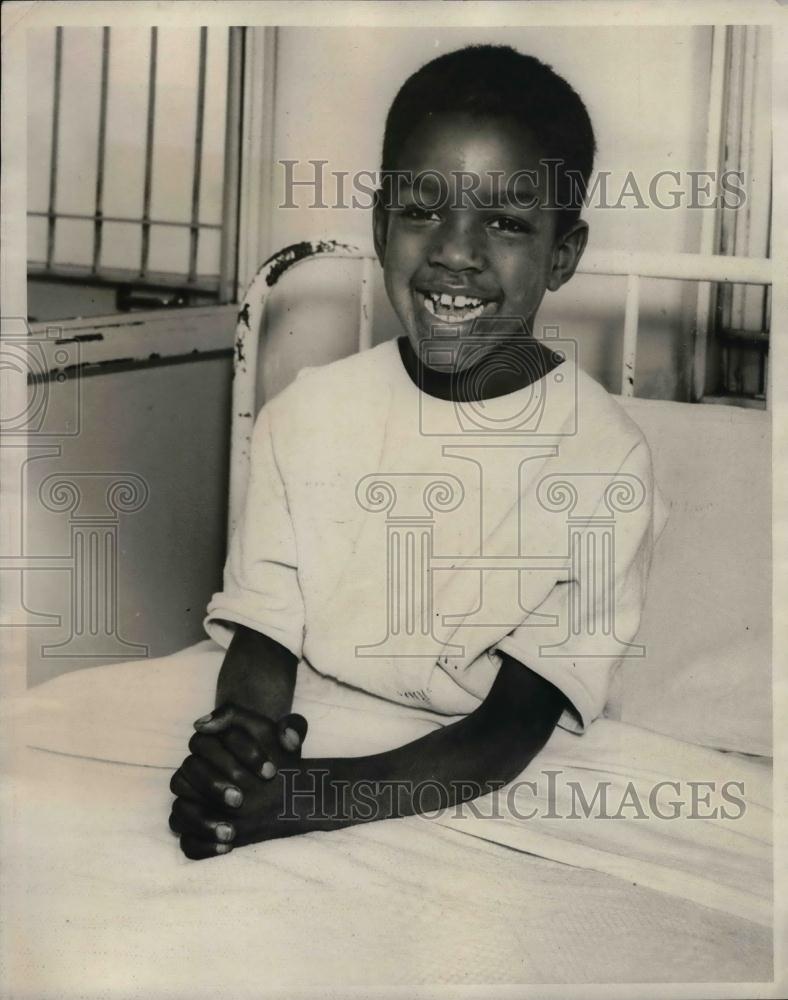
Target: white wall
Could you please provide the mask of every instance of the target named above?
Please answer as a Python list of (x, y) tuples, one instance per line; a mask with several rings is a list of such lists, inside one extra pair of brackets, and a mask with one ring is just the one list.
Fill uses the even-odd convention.
[[(274, 159), (328, 159), (327, 171), (378, 169), (385, 114), (400, 84), (411, 72), (436, 55), (473, 42), (506, 43), (549, 62), (578, 90), (589, 108), (598, 139), (597, 169), (613, 171), (611, 190), (616, 191), (630, 169), (645, 189), (652, 174), (663, 169), (704, 170), (711, 32), (710, 27), (453, 29), (429, 27), (401, 29), (328, 29), (282, 28), (278, 30)], [(696, 288), (679, 282), (647, 282), (641, 296), (642, 322), (636, 388), (638, 395), (685, 399)], [(623, 281), (580, 276), (545, 303), (539, 322), (561, 323), (562, 335), (579, 338), (583, 366), (613, 390), (620, 385), (620, 342), (623, 313)], [(593, 246), (600, 248), (687, 251), (699, 250), (700, 210), (621, 209), (590, 208), (587, 214)], [(345, 236), (368, 241), (372, 213), (361, 209), (309, 209), (310, 192), (301, 188), (296, 195), (297, 209), (274, 211), (272, 246), (278, 248), (309, 236)], [(379, 340), (395, 334), (397, 326), (385, 306), (375, 335)], [(279, 185), (274, 203), (281, 203), (283, 170), (274, 170)], [(349, 342), (346, 335), (335, 333), (345, 351)]]
[[(71, 638), (72, 590), (78, 580), (67, 557), (60, 569), (52, 569), (53, 557), (70, 555), (71, 513), (49, 510), (40, 499), (40, 485), (52, 474), (75, 482), (88, 499), (84, 513), (111, 514), (93, 495), (111, 480), (141, 477), (150, 495), (140, 510), (117, 515), (117, 634), (125, 641), (147, 647), (149, 657), (168, 654), (205, 638), (201, 622), (212, 591), (220, 589), (225, 547), (231, 372), (231, 359), (224, 357), (96, 375), (62, 383), (50, 382), (47, 388), (47, 418), (55, 428), (72, 422), (73, 394), (77, 391), (82, 418), (79, 435), (59, 438), (60, 455), (51, 458), (32, 447), (24, 480), (26, 555), (41, 559), (41, 571), (24, 573), (23, 604), (33, 616), (28, 635), (28, 682), (34, 684), (66, 671), (106, 662), (101, 636), (93, 636), (86, 645), (98, 659), (63, 654), (63, 650), (48, 649)], [(61, 618), (42, 625), (41, 614)]]

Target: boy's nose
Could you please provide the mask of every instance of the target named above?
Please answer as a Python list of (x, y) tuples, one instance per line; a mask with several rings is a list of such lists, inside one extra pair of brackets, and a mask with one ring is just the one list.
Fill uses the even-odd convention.
[(452, 223), (447, 221), (435, 234), (435, 239), (430, 249), (429, 262), (434, 265), (439, 265), (453, 271), (471, 270), (482, 270), (486, 263), (486, 258), (483, 232), (479, 232), (478, 227), (461, 222)]

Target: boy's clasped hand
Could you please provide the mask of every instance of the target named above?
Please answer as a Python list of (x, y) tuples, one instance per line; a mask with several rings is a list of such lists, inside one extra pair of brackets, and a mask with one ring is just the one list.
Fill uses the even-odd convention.
[(307, 727), (306, 719), (298, 714), (288, 714), (277, 722), (250, 710), (227, 703), (194, 723), (196, 731), (189, 743), (190, 754), (173, 776), (169, 787), (175, 797), (169, 822), (172, 831), (180, 837), (181, 849), (188, 858), (197, 860), (229, 853), (233, 847), (285, 836), (292, 832), (282, 815), (284, 808), (284, 775), (279, 772), (298, 768)]

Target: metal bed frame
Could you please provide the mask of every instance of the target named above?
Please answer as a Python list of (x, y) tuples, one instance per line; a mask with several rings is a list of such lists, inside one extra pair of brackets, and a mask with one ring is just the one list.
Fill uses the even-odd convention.
[[(261, 266), (246, 292), (238, 316), (235, 339), (233, 397), (231, 431), (230, 476), (228, 526), (230, 538), (238, 521), (247, 483), (250, 441), (257, 412), (257, 372), (262, 322), (267, 299), (282, 277), (295, 266), (327, 256), (337, 259), (358, 260), (360, 264), (360, 286), (358, 351), (372, 347), (374, 270), (377, 259), (371, 246), (336, 240), (315, 240), (293, 244), (274, 254)], [(771, 259), (684, 253), (644, 253), (599, 250), (586, 252), (576, 273), (626, 277), (626, 287), (620, 396), (633, 398), (637, 351), (640, 280), (652, 278), (714, 283), (719, 282), (769, 286), (772, 282)]]

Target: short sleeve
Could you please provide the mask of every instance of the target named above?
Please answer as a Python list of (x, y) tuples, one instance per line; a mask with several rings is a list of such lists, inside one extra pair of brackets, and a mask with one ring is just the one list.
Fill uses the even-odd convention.
[(304, 633), (304, 605), (298, 578), (296, 541), (285, 489), (275, 455), (269, 404), (260, 413), (253, 432), (250, 455), (250, 475), (242, 515), (231, 540), (224, 571), (222, 592), (214, 594), (208, 606), (204, 626), (210, 637), (225, 647), (229, 645), (236, 625), (241, 624), (267, 635), (301, 658)]
[(538, 608), (533, 608), (524, 622), (492, 648), (507, 654), (549, 681), (566, 696), (574, 711), (565, 711), (558, 725), (581, 733), (605, 708), (614, 671), (624, 656), (643, 656), (643, 649), (634, 642), (639, 627), (654, 544), (667, 520), (667, 508), (653, 480), (650, 452), (644, 438), (634, 446), (616, 474), (599, 478), (599, 500), (590, 517), (567, 518), (565, 536), (570, 566), (565, 578), (557, 581)]

